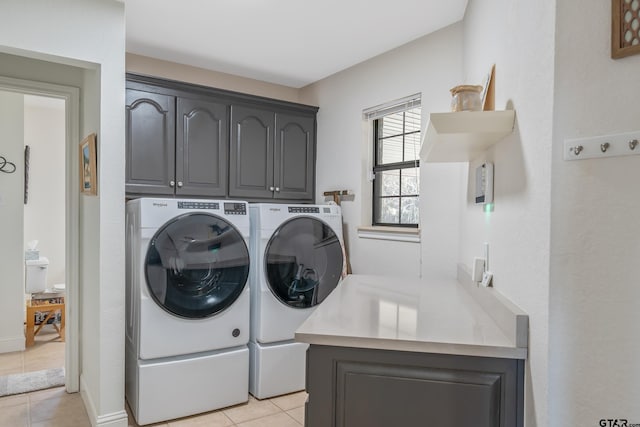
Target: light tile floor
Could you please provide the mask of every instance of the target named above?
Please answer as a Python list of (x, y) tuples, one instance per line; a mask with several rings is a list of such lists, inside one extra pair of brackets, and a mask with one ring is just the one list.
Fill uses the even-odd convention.
[[(151, 426), (175, 427), (299, 427), (304, 425), (304, 405), (307, 395), (304, 391), (259, 401), (250, 395), (247, 403), (207, 413), (156, 424)], [(68, 394), (62, 387), (19, 395), (0, 397), (0, 427), (89, 427), (90, 422), (79, 393)], [(0, 376), (64, 366), (64, 343), (60, 341), (54, 329), (48, 330), (47, 327), (37, 335), (35, 345), (24, 352), (0, 354)], [(130, 427), (138, 427), (127, 405)]]
[[(149, 425), (155, 427), (229, 427), (233, 426), (240, 427), (299, 427), (304, 425), (304, 406), (307, 396), (306, 392), (295, 393), (264, 400), (258, 400), (250, 396), (247, 403), (238, 405), (207, 413), (156, 424)], [(138, 427), (130, 412), (128, 405), (126, 410), (129, 414), (129, 427)]]

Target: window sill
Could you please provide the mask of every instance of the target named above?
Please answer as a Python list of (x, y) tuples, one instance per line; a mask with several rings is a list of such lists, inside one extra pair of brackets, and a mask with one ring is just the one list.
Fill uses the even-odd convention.
[(358, 237), (361, 238), (407, 242), (418, 243), (420, 242), (420, 228), (414, 228), (390, 227), (386, 226), (361, 226), (357, 228)]

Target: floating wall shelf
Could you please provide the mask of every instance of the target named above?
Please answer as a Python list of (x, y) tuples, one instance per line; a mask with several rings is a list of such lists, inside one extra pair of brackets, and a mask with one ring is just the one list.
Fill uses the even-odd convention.
[(502, 139), (513, 131), (515, 116), (515, 110), (507, 110), (503, 111), (474, 111), (443, 113), (430, 113), (430, 121), (424, 134), (420, 154), (421, 161), (429, 162), (467, 162), (473, 160), (481, 154), (488, 148)]

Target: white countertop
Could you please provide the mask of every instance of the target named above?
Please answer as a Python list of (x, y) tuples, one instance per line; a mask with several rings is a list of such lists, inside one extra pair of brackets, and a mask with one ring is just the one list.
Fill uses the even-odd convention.
[(427, 281), (419, 279), (358, 275), (350, 275), (324, 300), (296, 332), (296, 341), (322, 345), (447, 354), (523, 359), (527, 358), (527, 347), (516, 346), (516, 338), (507, 336), (504, 325), (499, 325), (466, 289), (456, 281)]

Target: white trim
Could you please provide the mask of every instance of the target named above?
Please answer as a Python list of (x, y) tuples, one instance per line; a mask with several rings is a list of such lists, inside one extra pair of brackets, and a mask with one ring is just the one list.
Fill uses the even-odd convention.
[(22, 336), (7, 338), (0, 340), (0, 354), (12, 352), (23, 351), (25, 350), (25, 337), (21, 335)]
[(127, 427), (131, 424), (128, 423), (128, 416), (126, 411), (122, 410), (122, 411), (115, 412), (107, 415), (103, 415), (98, 417), (95, 425), (101, 427)]
[(358, 237), (361, 238), (396, 241), (415, 243), (420, 243), (420, 228), (414, 228), (391, 227), (373, 226), (361, 226), (357, 228)]
[(67, 392), (76, 392), (80, 390), (79, 377), (79, 286), (78, 278), (79, 254), (79, 213), (78, 176), (77, 172), (78, 156), (77, 144), (79, 140), (80, 93), (79, 88), (34, 81), (23, 80), (0, 76), (0, 89), (19, 93), (60, 98), (65, 101), (66, 165), (65, 189), (66, 195), (65, 217), (66, 235), (65, 249), (66, 253), (66, 275), (65, 282), (66, 286), (65, 307), (66, 311), (65, 344), (65, 384)]
[(96, 426), (96, 423), (98, 418), (95, 405), (92, 399), (91, 395), (87, 390), (89, 389), (86, 383), (84, 374), (80, 374), (80, 394), (84, 404), (87, 414), (92, 426)]
[(91, 397), (91, 394), (87, 392), (88, 388), (83, 374), (80, 377), (80, 393), (83, 401), (92, 427), (126, 427), (129, 425), (128, 416), (125, 410), (123, 410), (103, 415), (97, 415), (96, 407)]

